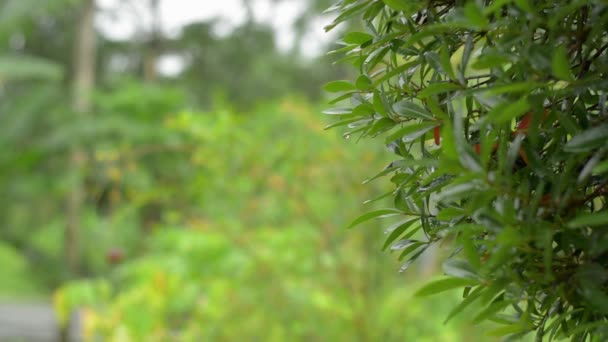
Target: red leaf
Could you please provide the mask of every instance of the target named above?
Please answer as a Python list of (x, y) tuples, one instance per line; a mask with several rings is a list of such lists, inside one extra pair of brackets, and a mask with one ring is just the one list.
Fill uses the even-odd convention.
[(434, 141), (437, 146), (441, 145), (440, 144), (440, 126), (436, 126), (435, 128), (434, 126)]

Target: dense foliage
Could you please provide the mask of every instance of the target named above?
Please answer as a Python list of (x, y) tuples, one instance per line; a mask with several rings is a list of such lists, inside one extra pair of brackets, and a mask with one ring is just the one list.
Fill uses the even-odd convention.
[[(331, 9), (339, 12), (330, 29), (344, 21), (363, 20), (365, 31), (347, 33), (336, 53), (346, 53), (340, 61), (352, 64), (360, 73), (354, 81), (337, 81), (326, 84), (326, 91), (344, 93), (333, 101), (350, 100), (350, 106), (326, 111), (340, 119), (332, 126), (348, 126), (352, 137), (381, 137), (397, 158), (377, 176), (389, 175), (394, 187), (394, 206), (364, 214), (353, 225), (375, 217), (393, 215), (403, 219), (392, 226), (386, 244), (405, 261), (404, 268), (434, 244), (441, 243), (452, 252), (443, 267), (447, 277), (422, 288), (419, 296), (464, 287), (464, 298), (449, 317), (475, 302), (483, 306), (473, 317), (474, 323), (490, 319), (505, 325), (496, 331), (515, 338), (536, 330), (536, 338), (570, 337), (576, 341), (608, 339), (608, 187), (608, 115), (607, 111), (608, 61), (608, 5), (603, 1), (456, 1), (344, 0)], [(425, 239), (412, 239), (412, 232), (422, 229)]]

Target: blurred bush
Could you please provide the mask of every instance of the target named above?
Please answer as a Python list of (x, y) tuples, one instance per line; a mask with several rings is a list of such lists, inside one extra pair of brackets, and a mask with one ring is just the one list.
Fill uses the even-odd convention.
[[(349, 235), (343, 228), (357, 210), (377, 205), (359, 203), (360, 193), (372, 197), (385, 191), (379, 187), (360, 184), (366, 175), (387, 162), (379, 149), (356, 145), (346, 148), (340, 132), (326, 132), (315, 114), (320, 110), (294, 98), (262, 105), (243, 115), (222, 104), (213, 113), (184, 111), (167, 106), (177, 97), (171, 90), (127, 83), (121, 92), (97, 95), (104, 114), (95, 119), (98, 136), (87, 135), (94, 171), (86, 176), (91, 199), (86, 219), (86, 267), (92, 276), (89, 281), (69, 282), (54, 294), (56, 310), (65, 324), (72, 310), (83, 308), (84, 326), (89, 340), (130, 341), (180, 341), (252, 339), (275, 340), (398, 340), (459, 341), (473, 333), (457, 325), (441, 326), (445, 314), (428, 315), (449, 310), (455, 298), (448, 295), (429, 302), (411, 301), (408, 290), (417, 285), (415, 268), (406, 280), (395, 272), (398, 267), (382, 261), (380, 238), (375, 232)], [(407, 320), (408, 329), (393, 328)], [(123, 124), (111, 126), (112, 120), (124, 120)], [(140, 99), (135, 105), (129, 98)]]
[[(371, 279), (366, 279), (364, 262), (356, 249), (344, 247), (340, 256), (323, 249), (323, 235), (312, 226), (300, 225), (279, 230), (275, 228), (244, 229), (238, 234), (227, 234), (218, 226), (214, 230), (195, 228), (168, 229), (156, 232), (150, 241), (149, 252), (146, 256), (132, 260), (118, 267), (108, 282), (93, 281), (67, 286), (56, 294), (58, 310), (65, 313), (78, 304), (85, 304), (82, 310), (86, 341), (143, 341), (258, 340), (278, 341), (291, 340), (333, 341), (337, 340), (394, 341), (412, 340), (421, 341), (447, 341), (484, 340), (484, 336), (458, 324), (442, 325), (445, 314), (458, 299), (450, 294), (423, 301), (412, 299), (410, 291), (419, 281), (406, 285), (392, 286), (381, 292), (368, 287)], [(384, 277), (384, 281), (395, 279)]]

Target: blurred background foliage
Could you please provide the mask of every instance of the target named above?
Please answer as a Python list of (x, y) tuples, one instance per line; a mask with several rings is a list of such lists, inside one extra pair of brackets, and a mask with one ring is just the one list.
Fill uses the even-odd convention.
[[(485, 340), (481, 330), (456, 321), (444, 326), (442, 320), (457, 301), (457, 293), (422, 301), (411, 299), (411, 291), (436, 268), (433, 258), (404, 274), (397, 274), (398, 266), (380, 252), (382, 238), (374, 228), (354, 233), (342, 229), (358, 212), (383, 203), (360, 204), (360, 198), (375, 198), (391, 189), (360, 184), (388, 162), (385, 151), (369, 146), (347, 144), (339, 132), (323, 130), (321, 85), (346, 73), (325, 57), (305, 57), (297, 47), (285, 52), (277, 48), (274, 29), (250, 18), (222, 37), (214, 33), (215, 20), (190, 23), (177, 35), (165, 35), (153, 26), (130, 41), (116, 41), (96, 32), (95, 81), (86, 113), (75, 109), (73, 87), (77, 76), (79, 23), (86, 0), (4, 0), (0, 5), (0, 142), (0, 257), (1, 271), (0, 296), (6, 300), (52, 300), (61, 323), (68, 324), (73, 310), (82, 309), (82, 327), (86, 341), (133, 341), (266, 340), (388, 340), (445, 341)], [(295, 24), (296, 38), (301, 40), (328, 1), (310, 1)], [(166, 54), (182, 56), (183, 70), (173, 75), (158, 73), (158, 60)], [(68, 212), (75, 191), (79, 190), (77, 216)], [(77, 240), (68, 238), (69, 220), (78, 230)], [(154, 0), (140, 1), (154, 11)], [(69, 255), (77, 255), (77, 263), (69, 263)]]

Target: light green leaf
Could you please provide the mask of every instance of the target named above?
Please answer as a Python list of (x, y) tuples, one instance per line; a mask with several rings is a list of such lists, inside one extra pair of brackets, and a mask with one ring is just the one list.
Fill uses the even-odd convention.
[(432, 295), (450, 290), (467, 286), (478, 285), (478, 282), (470, 279), (452, 278), (446, 278), (448, 279), (443, 279), (432, 282), (419, 289), (414, 296), (421, 297)]
[(488, 114), (488, 119), (492, 121), (500, 124), (508, 122), (515, 118), (523, 115), (529, 110), (530, 106), (527, 97), (523, 97), (512, 103), (507, 103), (499, 106), (493, 110)]
[(489, 336), (499, 337), (518, 333), (528, 331), (531, 329), (526, 327), (519, 324), (510, 324), (512, 325), (508, 325), (497, 328), (491, 330), (486, 334)]
[(563, 45), (559, 45), (553, 52), (552, 63), (552, 69), (555, 76), (562, 80), (569, 81), (574, 81), (574, 79), (571, 72), (566, 49)]
[(464, 7), (464, 13), (470, 24), (474, 27), (481, 29), (485, 29), (488, 25), (488, 21), (481, 9), (477, 5), (475, 1), (468, 1)]
[(323, 88), (325, 91), (335, 93), (333, 92), (351, 91), (356, 89), (354, 85), (350, 82), (345, 80), (340, 80), (336, 81), (333, 81), (326, 84)]
[(362, 223), (372, 219), (375, 218), (400, 215), (404, 214), (400, 211), (396, 209), (380, 209), (378, 210), (372, 211), (364, 214), (359, 217), (352, 222), (347, 228), (352, 228)]
[(599, 175), (603, 174), (608, 173), (608, 161), (605, 161), (598, 164), (593, 167), (592, 172), (595, 175)]
[(408, 10), (408, 7), (405, 0), (383, 0), (384, 3), (391, 8), (395, 10), (402, 11)]
[(372, 89), (372, 81), (368, 76), (364, 75), (360, 75), (357, 79), (355, 84), (357, 89), (362, 90), (368, 90)]
[(352, 114), (359, 116), (368, 116), (374, 113), (375, 109), (370, 105), (366, 103), (363, 103), (353, 108)]
[(346, 125), (352, 123), (362, 120), (361, 118), (357, 117), (355, 118), (351, 118), (338, 121), (334, 123), (328, 125), (324, 127), (324, 130), (326, 130), (337, 127)]

